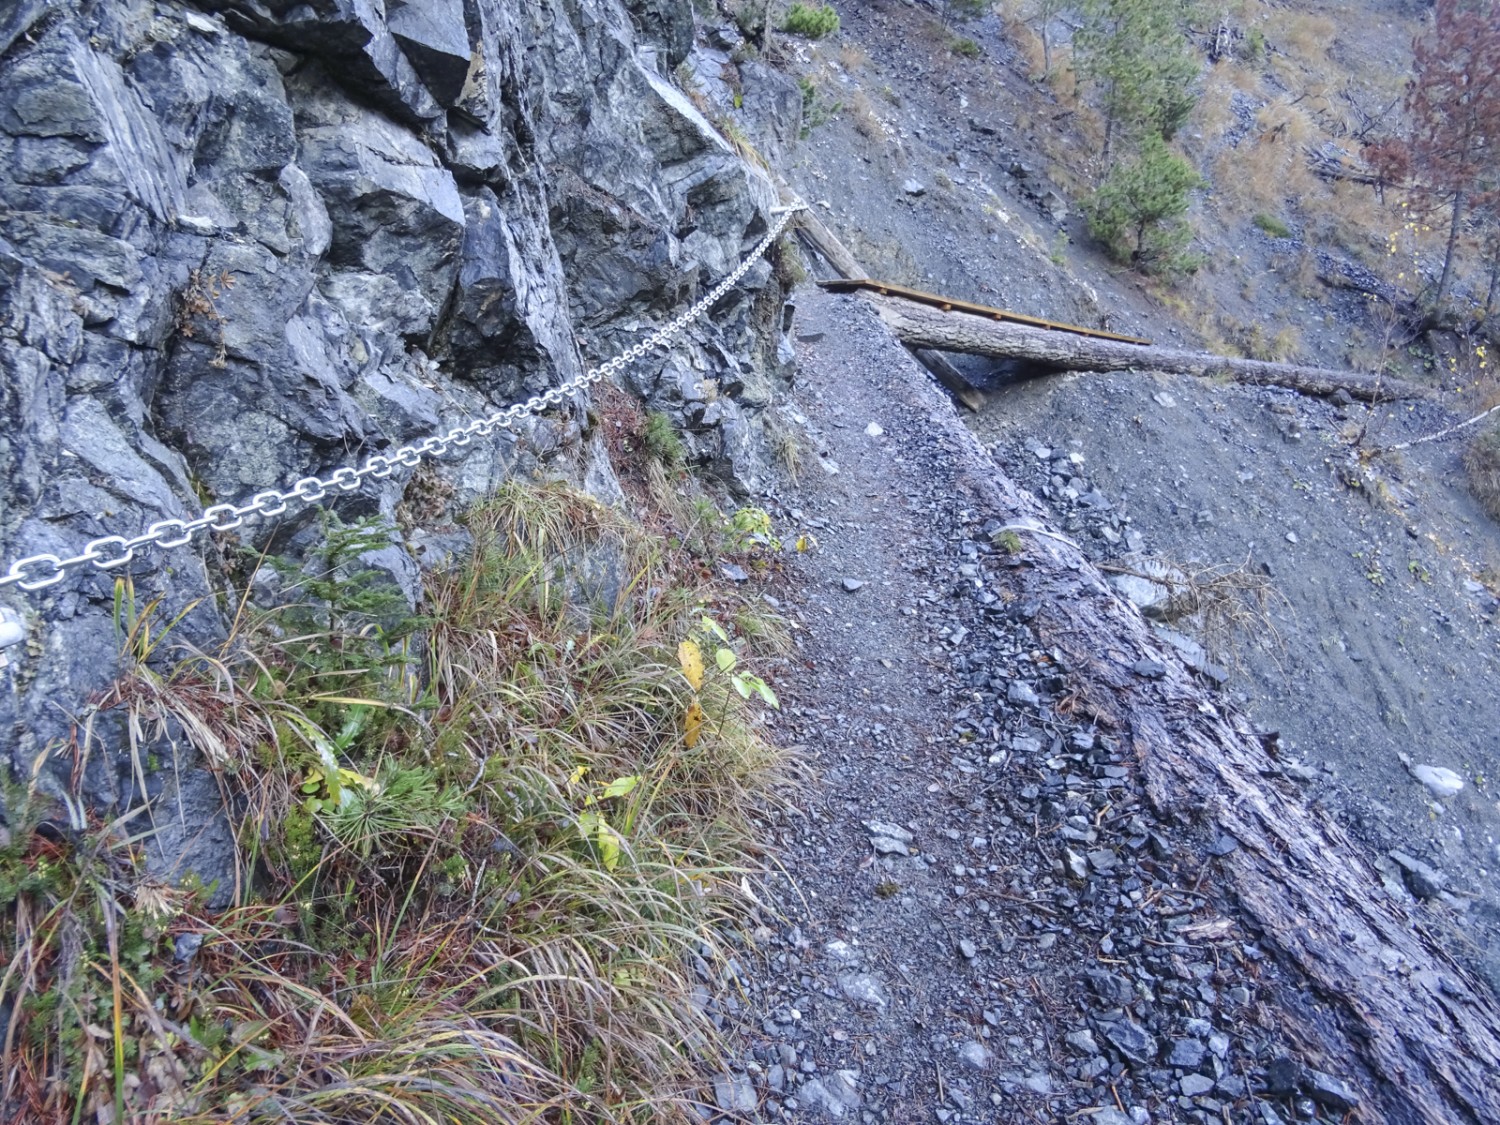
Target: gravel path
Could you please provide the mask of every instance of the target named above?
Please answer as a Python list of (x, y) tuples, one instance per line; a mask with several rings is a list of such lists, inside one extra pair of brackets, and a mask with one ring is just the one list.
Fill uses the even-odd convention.
[(720, 1075), (713, 1097), (725, 1118), (752, 1121), (985, 1122), (1082, 1120), (1095, 1122), (1344, 1120), (1355, 1095), (1283, 1041), (1276, 969), (1212, 898), (1216, 855), (1233, 841), (1193, 837), (1154, 822), (1133, 767), (1110, 738), (1075, 719), (1060, 654), (1043, 650), (1027, 622), (1035, 611), (1010, 590), (1011, 555), (991, 540), (1001, 527), (973, 507), (964, 481), (994, 468), (943, 398), (855, 297), (802, 296), (796, 328), (800, 358), (798, 398), (815, 451), (777, 518), (818, 535), (822, 549), (794, 565), (785, 608), (806, 627), (791, 670), (776, 679), (784, 705), (780, 735), (803, 748), (817, 775), (794, 809), (766, 826), (779, 870), (764, 889), (773, 898), (714, 1003), (740, 1038), (739, 1064)]

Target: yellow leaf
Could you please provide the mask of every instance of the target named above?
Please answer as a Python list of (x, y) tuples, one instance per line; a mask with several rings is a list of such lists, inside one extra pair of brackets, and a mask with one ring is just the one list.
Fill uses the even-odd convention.
[(684, 676), (695, 691), (700, 690), (703, 682), (704, 674), (704, 666), (701, 649), (695, 641), (688, 639), (680, 642), (678, 649), (679, 662)]
[(576, 785), (581, 781), (588, 771), (589, 767), (585, 765), (579, 765), (573, 770), (568, 779), (567, 785)]
[(688, 749), (694, 748), (700, 736), (704, 718), (704, 712), (698, 702), (694, 701), (689, 707), (685, 716), (685, 744)]

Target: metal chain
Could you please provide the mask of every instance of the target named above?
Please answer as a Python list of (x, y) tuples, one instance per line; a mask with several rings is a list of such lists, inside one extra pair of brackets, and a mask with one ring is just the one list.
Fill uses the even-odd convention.
[(261, 491), (242, 504), (224, 503), (210, 506), (196, 519), (159, 521), (137, 536), (108, 535), (89, 541), (79, 554), (65, 558), (48, 552), (16, 560), (0, 578), (0, 590), (13, 584), (26, 591), (42, 590), (61, 582), (71, 570), (89, 564), (104, 572), (130, 563), (139, 549), (151, 547), (165, 549), (187, 545), (199, 531), (226, 532), (240, 527), (247, 518), (270, 518), (283, 514), (292, 502), (315, 503), (334, 492), (354, 492), (369, 478), (388, 479), (398, 467), (415, 467), (426, 458), (435, 457), (514, 425), (519, 418), (561, 403), (564, 399), (665, 346), (733, 288), (783, 231), (793, 214), (806, 208), (802, 204), (771, 209), (780, 219), (745, 260), (701, 300), (667, 324), (617, 356), (569, 382), (499, 410), (483, 418), (385, 454), (372, 455), (359, 467), (344, 466), (325, 478), (303, 477), (286, 490)]

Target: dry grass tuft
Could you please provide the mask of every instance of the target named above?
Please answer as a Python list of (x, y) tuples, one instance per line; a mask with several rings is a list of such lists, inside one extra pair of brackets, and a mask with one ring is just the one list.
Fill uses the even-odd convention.
[[(235, 908), (215, 913), (193, 889), (164, 887), (142, 874), (139, 830), (150, 814), (58, 832), (38, 789), (6, 793), (10, 835), (0, 841), (0, 1000), (8, 1012), (0, 1118), (46, 1124), (81, 1121), (506, 1122), (685, 1122), (715, 1035), (706, 1015), (690, 1001), (688, 957), (706, 951), (745, 905), (737, 884), (753, 853), (750, 811), (770, 799), (784, 761), (761, 735), (753, 700), (774, 698), (743, 660), (785, 647), (785, 624), (768, 610), (705, 584), (664, 542), (566, 487), (509, 485), (469, 515), (474, 552), (465, 566), (429, 578), (424, 618), (376, 617), (378, 591), (341, 569), (336, 579), (306, 577), (306, 603), (259, 616), (243, 609), (230, 643), (212, 655), (184, 649), (167, 661), (171, 629), (122, 600), (122, 636), (136, 666), (101, 706), (125, 711), (145, 753), (160, 724), (179, 726), (219, 772), (238, 831), (244, 877)], [(686, 662), (685, 641), (709, 653), (705, 673)], [(704, 616), (721, 601), (734, 635)]]
[(1100, 566), (1103, 571), (1142, 578), (1166, 589), (1165, 618), (1196, 631), (1212, 660), (1241, 669), (1240, 651), (1249, 642), (1279, 661), (1283, 646), (1274, 616), (1291, 606), (1265, 573), (1253, 567), (1248, 559), (1244, 563), (1208, 565), (1155, 558), (1141, 558), (1127, 566), (1113, 565)]
[(1472, 439), (1464, 455), (1464, 463), (1471, 492), (1490, 516), (1500, 523), (1500, 427), (1493, 427)]

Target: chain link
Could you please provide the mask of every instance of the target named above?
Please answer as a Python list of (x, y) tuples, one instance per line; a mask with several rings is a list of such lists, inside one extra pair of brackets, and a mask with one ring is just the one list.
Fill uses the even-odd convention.
[(354, 492), (368, 479), (387, 480), (398, 467), (416, 468), (425, 458), (440, 457), (454, 447), (466, 446), (476, 437), (489, 437), (498, 429), (508, 428), (525, 415), (539, 413), (669, 344), (732, 289), (772, 245), (795, 213), (805, 208), (801, 204), (771, 209), (780, 217), (750, 255), (706, 296), (663, 327), (598, 367), (520, 403), (501, 408), (480, 419), (385, 454), (372, 455), (358, 467), (341, 467), (325, 478), (303, 477), (285, 491), (271, 490), (259, 492), (243, 504), (222, 503), (208, 507), (200, 517), (191, 520), (169, 519), (152, 524), (145, 532), (133, 538), (110, 534), (90, 541), (79, 554), (65, 558), (48, 552), (19, 559), (0, 578), (0, 589), (13, 585), (31, 593), (61, 583), (70, 571), (88, 564), (105, 571), (129, 564), (141, 548), (167, 549), (186, 545), (201, 531), (225, 532), (241, 527), (246, 519), (275, 517), (284, 513), (293, 502), (317, 503), (333, 492)]

